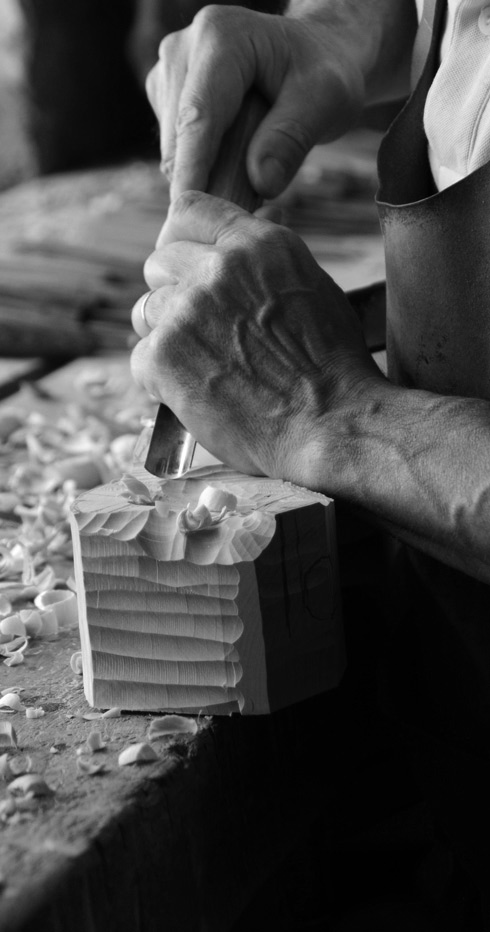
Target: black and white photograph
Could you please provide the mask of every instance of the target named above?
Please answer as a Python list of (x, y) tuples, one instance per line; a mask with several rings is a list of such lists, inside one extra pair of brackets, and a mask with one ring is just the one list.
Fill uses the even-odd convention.
[(0, 932), (490, 932), (490, 6), (483, 0), (107, 0), (0, 0)]

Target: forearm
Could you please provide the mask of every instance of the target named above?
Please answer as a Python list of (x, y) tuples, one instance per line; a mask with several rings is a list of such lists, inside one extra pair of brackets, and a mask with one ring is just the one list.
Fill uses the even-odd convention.
[(417, 26), (415, 0), (290, 0), (286, 15), (304, 21), (310, 20), (325, 23), (331, 30), (335, 30), (345, 44), (347, 53), (358, 63), (364, 76), (366, 93), (366, 106), (385, 100), (400, 98), (408, 93), (411, 57)]
[(314, 486), (361, 508), (396, 536), (439, 559), (490, 583), (490, 402), (474, 399), (442, 397), (425, 392), (396, 388), (387, 384), (361, 414), (353, 407), (340, 418), (324, 417), (324, 454), (329, 461), (327, 482), (321, 480), (318, 457), (316, 461), (316, 476), (310, 476)]

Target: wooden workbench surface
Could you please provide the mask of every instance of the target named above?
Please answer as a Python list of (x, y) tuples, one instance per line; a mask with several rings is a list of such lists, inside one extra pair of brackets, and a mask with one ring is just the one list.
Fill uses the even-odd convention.
[[(17, 734), (18, 749), (0, 748), (12, 760), (29, 755), (33, 772), (41, 774), (54, 794), (27, 811), (0, 820), (0, 929), (4, 932), (59, 932), (126, 932), (148, 932), (165, 919), (165, 930), (209, 929), (213, 932), (229, 929), (259, 887), (301, 839), (323, 808), (329, 811), (328, 763), (308, 769), (304, 764), (316, 742), (330, 697), (324, 696), (267, 717), (199, 719), (196, 736), (177, 735), (153, 742), (159, 761), (120, 768), (118, 753), (129, 744), (146, 740), (151, 715), (123, 713), (120, 717), (88, 720), (82, 717), (91, 711), (83, 695), (82, 678), (71, 670), (70, 658), (80, 647), (78, 630), (61, 630), (56, 640), (34, 639), (25, 653), (25, 662), (12, 668), (0, 663), (0, 691), (19, 687), (24, 705), (43, 707), (45, 716), (28, 720), (23, 711), (12, 713), (0, 708), (0, 721), (11, 721)], [(128, 356), (77, 360), (42, 379), (39, 406), (45, 416), (51, 404), (59, 417), (61, 398), (69, 404), (76, 400), (78, 375), (129, 378)], [(95, 729), (107, 746), (91, 759), (105, 764), (103, 772), (92, 777), (77, 770), (77, 750)], [(4, 401), (2, 407), (36, 410), (35, 396), (21, 393)], [(9, 797), (5, 782), (0, 785), (0, 804)]]

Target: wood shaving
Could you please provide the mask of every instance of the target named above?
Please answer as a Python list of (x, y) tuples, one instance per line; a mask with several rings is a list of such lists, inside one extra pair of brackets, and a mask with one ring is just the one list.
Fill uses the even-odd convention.
[(29, 798), (50, 796), (54, 795), (54, 791), (49, 787), (44, 779), (40, 774), (34, 773), (28, 773), (18, 777), (8, 784), (7, 788), (10, 794), (14, 796), (25, 797)]
[(26, 719), (37, 719), (45, 716), (45, 710), (41, 707), (30, 707), (26, 709)]
[(92, 731), (88, 736), (85, 743), (77, 750), (77, 754), (81, 755), (86, 754), (92, 754), (106, 749), (107, 745), (102, 739), (100, 732), (96, 731)]
[(19, 636), (25, 637), (27, 633), (25, 624), (22, 619), (19, 613), (15, 613), (0, 620), (0, 633), (3, 635), (9, 635), (10, 637)]
[(73, 653), (70, 659), (70, 666), (73, 672), (78, 675), (83, 675), (82, 655), (82, 651), (77, 651)]
[(9, 763), (9, 767), (12, 777), (18, 776), (32, 772), (32, 760), (28, 754), (23, 756), (17, 756), (10, 759)]
[(150, 740), (155, 740), (159, 738), (174, 734), (188, 734), (195, 735), (199, 729), (195, 719), (173, 714), (158, 718), (153, 719), (150, 724), (148, 732), (148, 736)]
[(150, 744), (144, 742), (141, 743), (130, 745), (122, 750), (119, 755), (118, 760), (119, 766), (131, 765), (136, 763), (140, 764), (158, 760), (158, 756), (153, 748)]
[(24, 704), (22, 703), (18, 694), (14, 692), (10, 692), (3, 695), (0, 699), (0, 708), (6, 708), (17, 711), (24, 711), (26, 708)]
[[(57, 398), (33, 384), (23, 384), (16, 410), (4, 408), (0, 416), (0, 436), (2, 443), (0, 470), (0, 619), (13, 615), (12, 603), (19, 602), (23, 612), (27, 610), (27, 603), (46, 590), (63, 588), (72, 593), (76, 588), (72, 575), (72, 546), (68, 518), (70, 507), (78, 492), (91, 485), (116, 479), (131, 468), (134, 446), (140, 435), (143, 420), (155, 412), (156, 405), (125, 376), (114, 375), (103, 370), (95, 377), (91, 366), (87, 371), (76, 376), (79, 384), (76, 401)], [(20, 615), (29, 637), (50, 638), (58, 636), (53, 616), (37, 615), (32, 611), (29, 617)], [(10, 656), (3, 653), (7, 665), (12, 666), (23, 661), (22, 655)]]
[(19, 651), (13, 654), (8, 657), (3, 662), (6, 666), (11, 667), (19, 665), (24, 662), (24, 655)]
[(42, 613), (36, 609), (24, 609), (19, 612), (20, 617), (24, 624), (26, 633), (29, 637), (34, 638), (41, 634), (43, 630), (43, 622)]

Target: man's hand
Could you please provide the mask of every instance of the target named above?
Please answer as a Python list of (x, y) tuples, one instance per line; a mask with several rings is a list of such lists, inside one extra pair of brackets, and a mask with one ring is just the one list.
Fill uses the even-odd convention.
[(332, 445), (331, 470), (335, 471), (338, 425), (352, 411), (365, 405), (370, 392), (383, 389), (385, 382), (367, 352), (358, 320), (341, 290), (319, 267), (301, 240), (287, 229), (256, 218), (225, 201), (191, 191), (174, 202), (166, 229), (167, 244), (151, 255), (144, 274), (153, 293), (145, 304), (145, 324), (139, 301), (133, 311), (133, 325), (142, 339), (133, 352), (132, 365), (134, 378), (154, 396), (169, 405), (189, 431), (218, 458), (242, 471), (285, 478), (313, 488), (320, 471), (323, 485), (329, 480), (325, 465), (325, 444), (329, 437)]
[[(147, 93), (160, 124), (163, 169), (171, 181), (172, 198), (189, 189), (204, 190), (223, 134), (236, 117), (246, 91), (255, 83), (272, 107), (254, 136), (248, 154), (248, 169), (252, 186), (263, 196), (268, 198), (278, 195), (293, 177), (307, 153), (316, 142), (337, 138), (355, 121), (364, 102), (364, 83), (360, 56), (331, 2), (332, 14), (325, 13), (324, 20), (303, 20), (257, 13), (241, 7), (206, 6), (196, 17), (190, 27), (166, 37), (160, 46), (160, 60), (148, 76)], [(369, 44), (366, 36), (358, 36), (364, 50)], [(362, 16), (357, 18), (357, 32), (362, 28)]]

